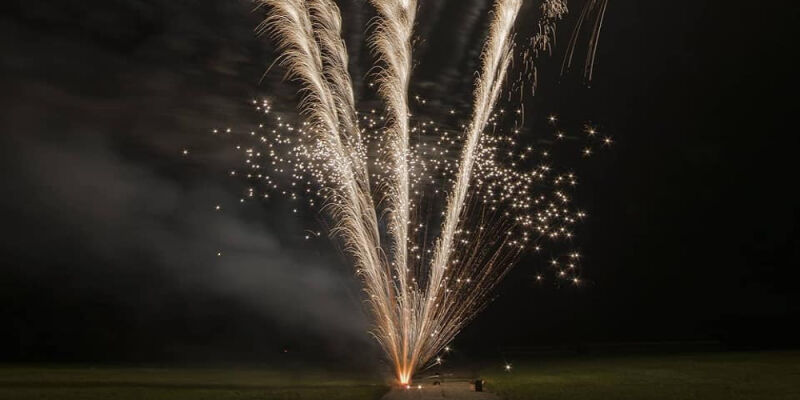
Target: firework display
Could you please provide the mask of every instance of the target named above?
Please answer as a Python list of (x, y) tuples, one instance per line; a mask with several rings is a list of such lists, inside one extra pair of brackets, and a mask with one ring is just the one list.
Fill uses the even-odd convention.
[[(365, 300), (374, 325), (372, 331), (394, 369), (398, 383), (408, 384), (415, 372), (441, 362), (440, 353), (487, 302), (492, 290), (525, 250), (540, 251), (544, 241), (572, 238), (574, 225), (586, 215), (571, 203), (570, 189), (578, 182), (573, 172), (558, 172), (547, 162), (548, 150), (517, 144), (522, 128), (503, 129), (497, 122), (508, 115), (522, 113), (521, 106), (512, 112), (497, 108), (516, 52), (514, 27), (524, 0), (495, 0), (474, 89), (471, 115), (460, 129), (447, 129), (432, 121), (412, 117), (412, 100), (424, 105), (425, 100), (408, 94), (412, 73), (413, 30), (418, 6), (416, 0), (370, 0), (378, 15), (371, 29), (369, 45), (377, 61), (372, 80), (386, 109), (360, 112), (355, 101), (339, 9), (333, 0), (257, 0), (267, 16), (258, 29), (276, 42), (288, 79), (300, 85), (299, 118), (293, 122), (274, 118), (274, 125), (251, 133), (257, 143), (245, 147), (246, 176), (262, 186), (322, 209), (331, 232), (352, 263), (365, 291)], [(557, 23), (568, 13), (565, 0), (546, 0), (541, 2), (538, 30), (519, 53), (529, 66), (534, 58), (552, 51)], [(606, 0), (590, 0), (584, 7), (567, 50), (564, 69), (571, 65), (581, 27), (594, 17), (585, 73), (590, 79)], [(556, 278), (578, 284), (577, 251), (550, 260)], [(590, 155), (593, 147), (611, 144), (611, 138), (599, 136), (595, 128), (587, 125), (580, 136), (591, 144), (581, 149), (584, 156)], [(257, 110), (269, 116), (272, 104), (268, 100), (254, 102)], [(556, 116), (549, 117), (557, 141), (567, 135), (558, 129)], [(535, 87), (535, 72), (526, 75)], [(256, 196), (255, 187), (247, 195)]]

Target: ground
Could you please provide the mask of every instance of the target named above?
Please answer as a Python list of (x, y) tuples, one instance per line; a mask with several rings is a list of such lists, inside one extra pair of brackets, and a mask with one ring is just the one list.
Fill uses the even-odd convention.
[(627, 400), (663, 400), (667, 399), (730, 400), (744, 399), (751, 400), (781, 400), (800, 399), (800, 352), (746, 352), (651, 356), (608, 357), (532, 360), (512, 360), (512, 370), (506, 373), (499, 367), (484, 373), (488, 388), (507, 400), (535, 399), (540, 400), (596, 400), (604, 399)]
[(281, 371), (275, 369), (245, 369), (235, 368), (217, 369), (199, 368), (185, 369), (96, 367), (36, 367), (0, 366), (0, 400), (108, 400), (281, 400), (377, 400), (389, 389), (379, 378), (307, 371), (302, 373)]
[(381, 400), (438, 400), (443, 399), (466, 400), (498, 400), (497, 396), (493, 394), (485, 392), (475, 392), (473, 387), (469, 381), (461, 379), (454, 381), (447, 381), (439, 385), (430, 385), (430, 384), (402, 389), (394, 389), (383, 397)]
[[(503, 372), (502, 363), (488, 363), (482, 374), (489, 389), (505, 400), (563, 400), (626, 399), (647, 400), (680, 399), (714, 400), (718, 399), (779, 400), (800, 399), (800, 352), (747, 352), (613, 357), (607, 356), (516, 359), (506, 360), (512, 364), (511, 372)], [(237, 400), (248, 399), (271, 400), (377, 400), (387, 393), (388, 387), (378, 378), (316, 372), (297, 373), (270, 369), (202, 369), (52, 367), (0, 366), (0, 399), (31, 400), (106, 400)], [(442, 399), (443, 388), (425, 386), (422, 390), (399, 390), (389, 394), (388, 399)], [(443, 393), (451, 400), (490, 399), (494, 397), (469, 397), (469, 383), (448, 382)]]

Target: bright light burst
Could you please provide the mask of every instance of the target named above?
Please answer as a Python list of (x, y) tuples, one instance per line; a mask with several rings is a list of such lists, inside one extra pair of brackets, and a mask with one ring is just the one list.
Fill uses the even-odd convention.
[[(495, 108), (515, 53), (513, 29), (523, 0), (496, 0), (475, 86), (472, 115), (459, 131), (446, 128), (433, 121), (411, 118), (409, 88), (412, 71), (412, 43), (417, 4), (416, 0), (369, 0), (378, 13), (369, 42), (378, 62), (374, 79), (387, 110), (359, 113), (355, 103), (338, 6), (331, 0), (256, 0), (268, 13), (259, 30), (276, 40), (288, 78), (301, 85), (300, 123), (274, 118), (273, 123), (249, 134), (255, 141), (253, 146), (237, 146), (247, 157), (244, 171), (230, 171), (293, 199), (324, 210), (331, 225), (330, 234), (341, 242), (363, 284), (374, 325), (373, 334), (384, 350), (401, 384), (408, 385), (415, 371), (443, 362), (442, 352), (449, 352), (448, 344), (487, 302), (490, 292), (525, 250), (539, 252), (546, 241), (572, 238), (574, 225), (586, 215), (571, 204), (570, 189), (578, 183), (572, 172), (558, 172), (550, 165), (548, 148), (519, 147), (520, 128), (504, 130), (498, 121), (522, 114), (521, 108), (510, 113)], [(538, 29), (522, 53), (531, 86), (535, 86), (534, 58), (552, 52), (556, 26), (567, 12), (566, 0), (542, 0)], [(580, 27), (594, 14), (586, 74), (589, 78), (607, 0), (588, 0), (569, 46), (567, 63), (571, 63)], [(551, 260), (550, 265), (558, 279), (578, 285), (578, 251)], [(586, 126), (582, 137), (591, 144), (579, 150), (584, 157), (592, 154), (594, 146), (612, 144), (611, 137), (598, 138), (596, 127)], [(556, 115), (548, 117), (556, 141), (574, 138), (559, 129)], [(271, 116), (272, 105), (267, 100), (253, 102), (258, 111)], [(270, 197), (250, 187), (245, 197)], [(319, 236), (322, 232), (308, 231), (306, 239)], [(421, 107), (426, 101), (413, 97)]]

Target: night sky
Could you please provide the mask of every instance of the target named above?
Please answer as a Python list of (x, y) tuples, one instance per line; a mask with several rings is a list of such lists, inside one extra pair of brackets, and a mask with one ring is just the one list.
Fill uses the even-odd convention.
[[(68, 0), (4, 2), (0, 7), (0, 167), (2, 227), (0, 285), (0, 361), (147, 362), (267, 362), (286, 358), (368, 364), (379, 358), (360, 304), (360, 292), (345, 259), (326, 238), (304, 241), (305, 230), (320, 227), (312, 213), (297, 218), (281, 200), (238, 204), (245, 184), (226, 175), (242, 163), (231, 142), (210, 135), (211, 130), (259, 123), (248, 101), (268, 95), (282, 113), (293, 111), (296, 87), (282, 81), (279, 67), (262, 76), (275, 57), (269, 40), (253, 35), (261, 14), (247, 1)], [(529, 106), (535, 119), (553, 113), (578, 124), (590, 120), (617, 143), (590, 161), (574, 163), (581, 179), (576, 201), (590, 213), (575, 242), (584, 255), (582, 286), (537, 283), (534, 277), (548, 257), (526, 256), (497, 291), (497, 298), (456, 340), (455, 347), (476, 354), (512, 346), (548, 346), (600, 342), (679, 341), (713, 340), (731, 348), (776, 348), (797, 345), (800, 332), (792, 323), (800, 316), (797, 162), (796, 110), (797, 73), (792, 61), (798, 6), (774, 2), (768, 7), (749, 2), (611, 0), (601, 39), (594, 80), (586, 86), (578, 73), (558, 75), (562, 51), (541, 63), (542, 85)], [(422, 0), (412, 91), (467, 111), (490, 0)], [(351, 52), (351, 70), (362, 105), (377, 105), (363, 82), (372, 62), (362, 34), (372, 14), (363, 0), (341, 0), (346, 39)], [(520, 30), (532, 29), (536, 16), (527, 6), (520, 18)]]

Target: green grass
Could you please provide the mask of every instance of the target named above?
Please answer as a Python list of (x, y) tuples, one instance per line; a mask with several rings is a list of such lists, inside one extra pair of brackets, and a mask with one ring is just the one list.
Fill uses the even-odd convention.
[(84, 368), (0, 366), (0, 399), (31, 400), (78, 400), (237, 400), (255, 399), (262, 400), (378, 400), (388, 389), (380, 380), (344, 375), (333, 375), (325, 373), (298, 373), (251, 369), (182, 369), (140, 368)]
[(741, 399), (758, 400), (800, 399), (800, 352), (756, 352), (750, 353), (718, 353), (683, 355), (578, 358), (568, 359), (513, 360), (513, 369), (507, 373), (500, 369), (484, 371), (488, 389), (508, 400), (534, 399), (539, 400), (567, 399), (574, 400), (616, 399), (623, 400), (660, 400), (664, 399), (731, 400)]
[[(800, 399), (800, 352), (765, 352), (759, 353), (717, 353), (650, 356), (514, 359), (512, 372), (503, 372), (501, 363), (496, 369), (482, 371), (489, 390), (508, 400), (601, 400), (662, 400), (666, 399), (727, 400), (779, 400)], [(187, 369), (99, 367), (101, 368), (0, 366), (0, 399), (35, 400), (246, 400), (378, 400), (389, 388), (378, 378), (340, 373), (306, 372), (272, 369), (217, 369), (197, 368)]]

